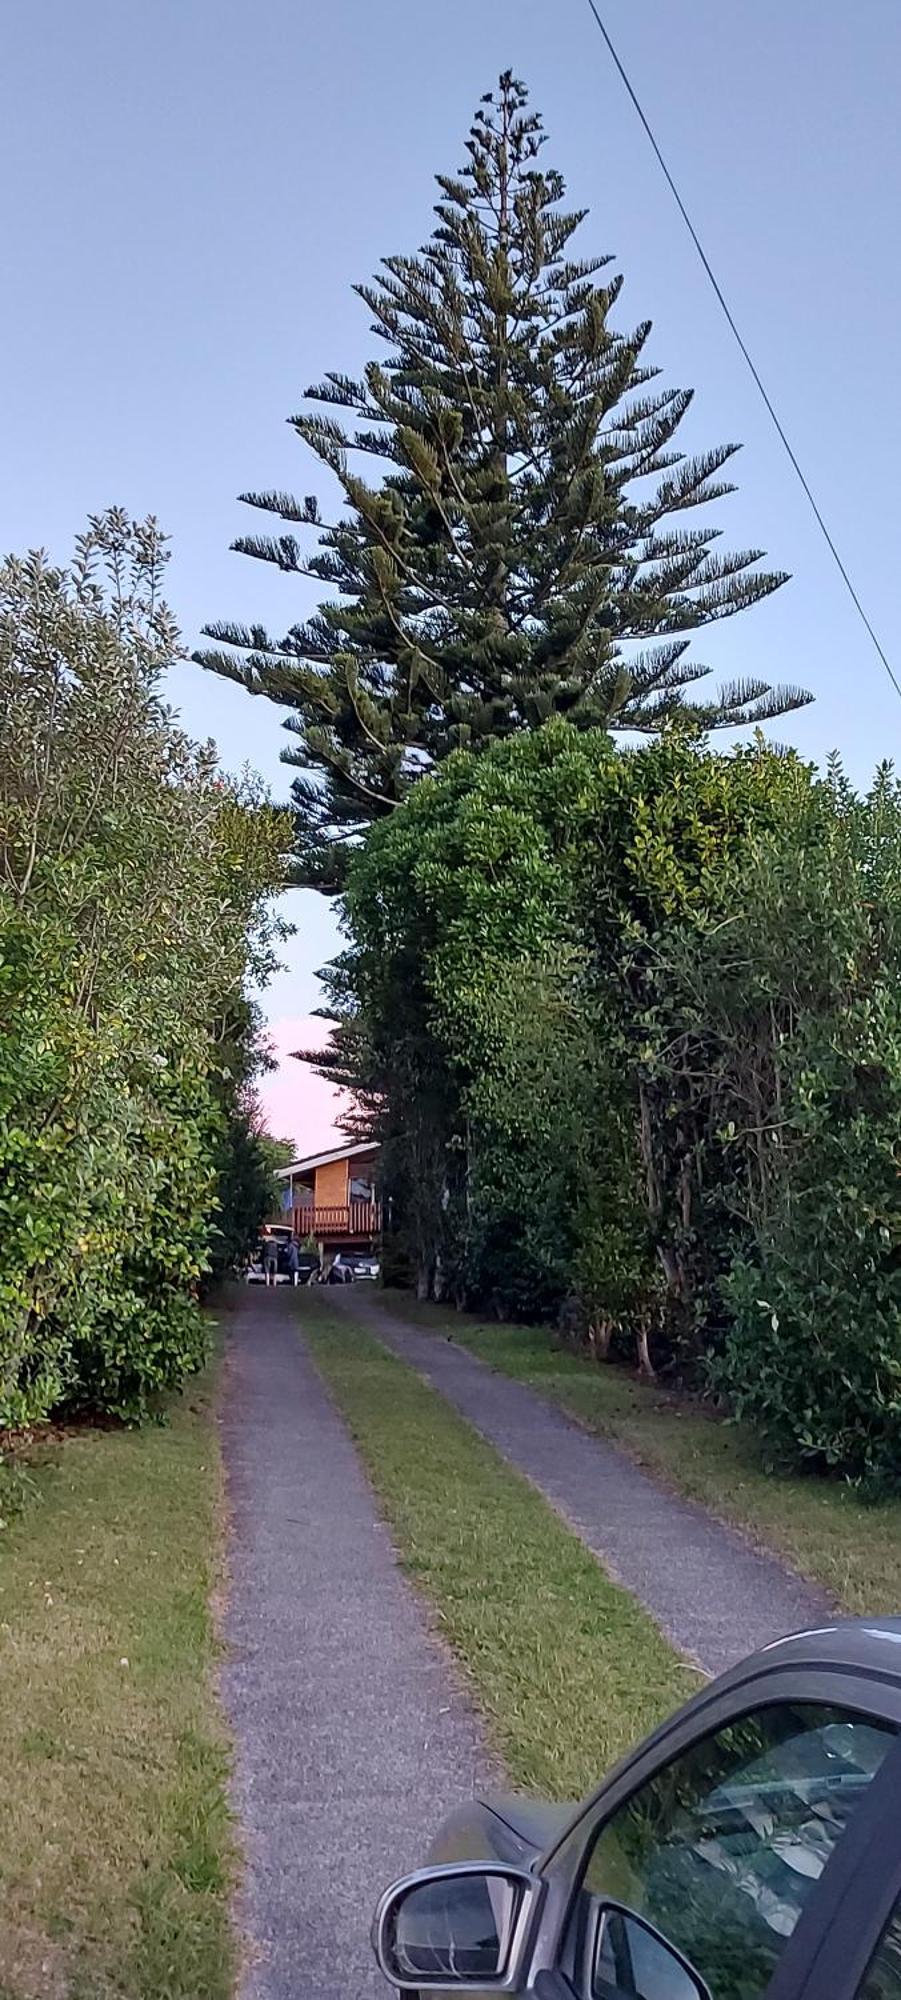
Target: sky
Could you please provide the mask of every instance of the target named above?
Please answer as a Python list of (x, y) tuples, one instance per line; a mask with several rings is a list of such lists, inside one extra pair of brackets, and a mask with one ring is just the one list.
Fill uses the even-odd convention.
[[(690, 448), (739, 439), (738, 493), (717, 509), (725, 546), (760, 545), (793, 579), (775, 598), (697, 640), (693, 651), (721, 673), (798, 681), (816, 694), (814, 706), (775, 725), (777, 735), (819, 760), (838, 747), (856, 784), (897, 747), (901, 707), (853, 612), (704, 277), (641, 129), (583, 0), (457, 0), (451, 11), (422, 0), (331, 0), (327, 8), (289, 0), (33, 0), (5, 12), (0, 189), (5, 296), (1, 324), (0, 549), (42, 546), (63, 561), (86, 514), (113, 502), (158, 516), (173, 540), (168, 592), (190, 651), (206, 620), (229, 617), (286, 627), (312, 607), (312, 587), (229, 552), (233, 535), (263, 522), (236, 501), (246, 487), (323, 488), (286, 420), (327, 368), (357, 372), (376, 347), (353, 289), (390, 252), (415, 250), (429, 232), (434, 172), (457, 169), (475, 103), (506, 66), (525, 78), (550, 135), (544, 158), (564, 171), (573, 205), (589, 207), (582, 251), (612, 251), (626, 278), (618, 322), (654, 320), (651, 353), (667, 380), (697, 390), (683, 437)], [(899, 366), (901, 153), (896, 140), (901, 21), (897, 0), (756, 0), (606, 0), (605, 17), (755, 358), (887, 651), (897, 646)], [(337, 1107), (329, 1090), (289, 1057), (316, 1032), (317, 972), (339, 945), (332, 905), (297, 891), (286, 900), (295, 932), (265, 1003), (280, 1061), (264, 1089), (270, 1122), (305, 1151), (328, 1141)], [(287, 795), (280, 711), (186, 662), (173, 669), (169, 694), (193, 735), (216, 738), (225, 767), (260, 770), (277, 798)]]

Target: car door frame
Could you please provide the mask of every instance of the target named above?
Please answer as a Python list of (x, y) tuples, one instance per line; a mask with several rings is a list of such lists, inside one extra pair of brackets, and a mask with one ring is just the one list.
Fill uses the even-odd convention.
[(797, 2000), (823, 2000), (824, 1993), (837, 2000), (857, 2000), (864, 1979), (890, 1920), (901, 1902), (901, 1838), (899, 1834), (899, 1803), (901, 1799), (901, 1737), (899, 1743), (879, 1771), (877, 1795), (864, 1801), (870, 1808), (865, 1829), (862, 1825), (853, 1864), (846, 1868), (842, 1886), (835, 1882), (834, 1908), (822, 1932)]
[[(885, 1829), (893, 1800), (896, 1824), (901, 1783), (901, 1684), (892, 1676), (854, 1665), (761, 1664), (759, 1655), (744, 1677), (703, 1691), (688, 1707), (662, 1725), (615, 1769), (535, 1869), (544, 1886), (530, 1950), (530, 1987), (539, 1973), (560, 1970), (569, 1922), (589, 1850), (608, 1819), (660, 1769), (697, 1744), (751, 1713), (788, 1703), (838, 1707), (894, 1727), (899, 1735), (868, 1788), (805, 1906), (761, 2000), (824, 2000), (854, 2000), (856, 1983), (852, 1970), (859, 1958), (850, 1929), (863, 1889), (869, 1878), (872, 1902), (893, 1907), (886, 1886), (882, 1896), (875, 1895), (877, 1880), (868, 1870), (882, 1843), (882, 1871), (894, 1881), (899, 1872), (886, 1853)], [(883, 1928), (867, 1916), (865, 1927), (869, 1945), (867, 1965)], [(825, 1962), (830, 1965), (827, 1987), (811, 1983)], [(830, 1937), (842, 1956), (833, 1967), (826, 1948)], [(839, 1965), (849, 1968), (838, 1985)], [(829, 1891), (831, 1917), (822, 1898)]]

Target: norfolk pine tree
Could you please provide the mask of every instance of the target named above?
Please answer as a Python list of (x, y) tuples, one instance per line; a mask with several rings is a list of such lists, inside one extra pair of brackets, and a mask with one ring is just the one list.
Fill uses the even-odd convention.
[[(215, 647), (196, 655), (201, 664), (292, 710), (285, 726), (298, 739), (283, 760), (297, 768), (298, 879), (335, 889), (354, 833), (401, 802), (416, 778), (458, 746), (480, 747), (561, 714), (581, 726), (651, 733), (684, 711), (697, 729), (761, 722), (806, 702), (804, 691), (745, 680), (722, 687), (708, 700), (687, 701), (686, 690), (709, 670), (688, 656), (691, 632), (765, 598), (786, 578), (758, 568), (762, 551), (713, 552), (719, 529), (682, 523), (682, 516), (734, 490), (721, 476), (735, 444), (687, 458), (674, 444), (692, 392), (653, 386), (658, 372), (643, 359), (651, 324), (624, 335), (609, 324), (623, 281), (606, 273), (610, 258), (571, 259), (570, 242), (586, 212), (565, 212), (563, 177), (536, 164), (545, 138), (522, 85), (507, 73), (477, 111), (459, 177), (438, 176), (437, 226), (419, 256), (389, 256), (372, 284), (357, 287), (387, 352), (356, 381), (335, 372), (306, 393), (317, 409), (289, 420), (341, 488), (344, 506), (325, 524), (316, 500), (276, 492), (244, 493), (245, 502), (314, 534), (310, 550), (293, 532), (241, 537), (234, 548), (328, 587), (329, 599), (281, 639), (227, 622), (205, 628)], [(374, 460), (372, 484), (354, 468)]]

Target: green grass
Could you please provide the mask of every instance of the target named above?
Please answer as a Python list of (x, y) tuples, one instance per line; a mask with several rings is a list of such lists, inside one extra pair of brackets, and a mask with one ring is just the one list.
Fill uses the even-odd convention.
[(193, 1386), (166, 1426), (137, 1431), (85, 1430), (31, 1449), (26, 1461), (6, 1459), (0, 1498), (0, 1767), (3, 1791), (0, 1818), (0, 1996), (5, 2000), (224, 2000), (233, 1990), (233, 1943), (227, 1914), (234, 1851), (226, 1797), (227, 1747), (212, 1686), (215, 1645), (208, 1600), (217, 1580), (220, 1529), (220, 1470), (208, 1383)]
[(698, 1677), (670, 1648), (650, 1618), (627, 1593), (613, 1583), (541, 1496), (413, 1370), (313, 1293), (303, 1293), (303, 1321), (316, 1361), (361, 1453), (403, 1566), (433, 1607), (438, 1624), (463, 1667), (509, 1777), (515, 1784), (561, 1798), (580, 1795), (597, 1782), (610, 1761), (698, 1686)]
[(821, 1478), (782, 1476), (767, 1469), (748, 1429), (721, 1421), (692, 1401), (671, 1396), (616, 1367), (600, 1366), (558, 1347), (547, 1329), (491, 1324), (440, 1307), (419, 1305), (405, 1293), (378, 1294), (381, 1304), (423, 1328), (455, 1339), (496, 1370), (535, 1388), (591, 1430), (624, 1446), (632, 1456), (679, 1492), (739, 1527), (758, 1543), (772, 1549), (825, 1590), (850, 1614), (901, 1614), (901, 1502), (863, 1503), (848, 1486)]

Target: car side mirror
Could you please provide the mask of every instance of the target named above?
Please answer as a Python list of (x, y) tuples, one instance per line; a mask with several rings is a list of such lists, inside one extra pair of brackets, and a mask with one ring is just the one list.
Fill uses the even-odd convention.
[(536, 1887), (533, 1877), (516, 1870), (470, 1863), (419, 1872), (391, 1887), (380, 1901), (373, 1926), (373, 1945), (382, 1973), (395, 1988), (417, 1992), (454, 1987), (461, 1989), (509, 1988), (519, 1957), (530, 1904)]
[(596, 1906), (591, 1987), (592, 2000), (711, 2000), (709, 1990), (690, 1965), (662, 1934), (625, 1907), (610, 1902)]

